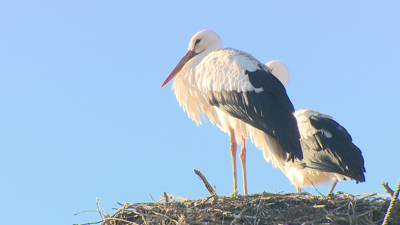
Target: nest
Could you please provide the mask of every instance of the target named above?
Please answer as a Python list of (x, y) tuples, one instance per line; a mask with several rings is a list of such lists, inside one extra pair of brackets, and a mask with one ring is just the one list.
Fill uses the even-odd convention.
[[(189, 200), (175, 197), (172, 201), (168, 200), (172, 197), (165, 194), (164, 202), (146, 203), (121, 204), (121, 208), (116, 210), (113, 216), (107, 216), (103, 218), (102, 225), (149, 224), (292, 224), (378, 224), (382, 223), (390, 203), (390, 199), (376, 194), (368, 194), (352, 195), (342, 192), (326, 197), (315, 196), (307, 193), (295, 194), (291, 193), (283, 194), (277, 194), (265, 192), (246, 196), (233, 196), (227, 197), (214, 195), (205, 199)], [(388, 224), (400, 224), (400, 205), (399, 201), (395, 201)]]
[(164, 198), (152, 203), (143, 203), (123, 204), (119, 203), (122, 207), (116, 210), (113, 216), (105, 215), (98, 200), (98, 211), (102, 217), (102, 221), (87, 224), (115, 225), (138, 224), (154, 225), (159, 224), (167, 225), (172, 224), (192, 224), (196, 225), (207, 224), (268, 224), (295, 225), (300, 224), (304, 225), (319, 224), (346, 225), (379, 224), (390, 225), (400, 224), (400, 203), (397, 198), (400, 187), (399, 181), (395, 192), (385, 183), (381, 184), (390, 195), (381, 195), (374, 193), (353, 195), (341, 192), (327, 196), (317, 196), (307, 193), (286, 193), (282, 194), (265, 192), (257, 194), (242, 196), (233, 195), (228, 197), (218, 196), (201, 171), (195, 170), (195, 172), (202, 181), (210, 194), (209, 198), (193, 200), (175, 196), (164, 193)]

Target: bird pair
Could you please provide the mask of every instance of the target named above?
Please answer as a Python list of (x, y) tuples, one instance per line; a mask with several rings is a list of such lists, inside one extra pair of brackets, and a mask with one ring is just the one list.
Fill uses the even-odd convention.
[(352, 142), (351, 137), (344, 128), (329, 116), (312, 110), (301, 110), (295, 111), (285, 89), (289, 81), (289, 72), (286, 66), (280, 61), (272, 61), (265, 65), (246, 53), (232, 48), (223, 48), (221, 38), (214, 32), (210, 30), (203, 30), (194, 35), (189, 44), (188, 51), (178, 63), (164, 82), (161, 88), (174, 78), (173, 88), (177, 99), (180, 105), (197, 124), (201, 124), (201, 117), (207, 116), (210, 121), (230, 136), (230, 149), (232, 161), (234, 188), (234, 194), (237, 194), (237, 173), (236, 164), (237, 144), (243, 144), (239, 156), (242, 162), (244, 194), (247, 195), (246, 160), (245, 140), (250, 139), (263, 153), (265, 160), (280, 168), (300, 193), (301, 187), (323, 183), (345, 179), (354, 179), (361, 182), (365, 181), (364, 174), (365, 170), (363, 158), (360, 151)]

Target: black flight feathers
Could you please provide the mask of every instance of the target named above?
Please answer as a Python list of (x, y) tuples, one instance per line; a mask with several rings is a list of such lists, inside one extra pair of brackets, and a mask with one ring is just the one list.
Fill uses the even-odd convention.
[(260, 69), (253, 72), (245, 71), (245, 73), (248, 77), (251, 84), (256, 88), (261, 88), (264, 90), (258, 93), (254, 91), (242, 92), (224, 90), (220, 92), (212, 91), (207, 92), (207, 97), (210, 104), (219, 108), (230, 115), (241, 120), (250, 125), (263, 131), (278, 140), (279, 143), (284, 151), (290, 154), (288, 161), (294, 161), (295, 158), (299, 159), (303, 159), (303, 155), (299, 141), (300, 137), (296, 119), (293, 115), (294, 109), (292, 104), (287, 95), (284, 87), (280, 81), (268, 71)]
[[(332, 119), (316, 116), (310, 116), (310, 124), (319, 131), (312, 136), (306, 139), (301, 139), (301, 144), (303, 151), (304, 157), (303, 161), (294, 163), (298, 166), (324, 172), (335, 172), (344, 175), (361, 182), (365, 182), (364, 172), (366, 172), (364, 165), (364, 160), (360, 149), (352, 143), (352, 138), (345, 128)], [(327, 137), (324, 133), (324, 131), (328, 131), (333, 136)]]

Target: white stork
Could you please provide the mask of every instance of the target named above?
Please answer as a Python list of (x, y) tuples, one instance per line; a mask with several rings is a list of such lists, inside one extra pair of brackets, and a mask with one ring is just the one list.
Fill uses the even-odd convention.
[[(294, 115), (296, 117), (301, 137), (300, 141), (304, 157), (302, 161), (296, 160), (294, 162), (286, 162), (279, 166), (280, 168), (300, 193), (302, 187), (322, 184), (326, 184), (332, 180), (335, 180), (328, 194), (331, 194), (338, 180), (347, 180), (354, 179), (357, 183), (366, 181), (363, 172), (365, 172), (363, 156), (359, 148), (352, 143), (352, 138), (345, 128), (338, 123), (330, 116), (313, 110), (306, 109), (304, 110), (297, 110)], [(272, 72), (282, 83), (286, 88), (289, 82), (289, 71), (285, 64), (277, 60), (266, 63)]]
[(201, 116), (207, 115), (210, 121), (230, 136), (230, 150), (232, 161), (234, 188), (234, 194), (237, 195), (237, 179), (236, 160), (237, 144), (242, 143), (242, 149), (239, 155), (242, 163), (243, 175), (244, 194), (247, 195), (246, 166), (246, 158), (245, 139), (250, 138), (255, 145), (263, 150), (263, 155), (268, 162), (272, 160), (274, 167), (283, 162), (292, 161), (296, 158), (301, 160), (303, 156), (299, 140), (299, 133), (295, 117), (293, 116), (294, 108), (287, 95), (284, 87), (277, 78), (272, 75), (269, 68), (247, 53), (233, 49), (222, 47), (222, 41), (216, 33), (210, 30), (203, 30), (194, 35), (189, 44), (188, 51), (178, 63), (160, 87), (164, 86), (176, 76), (173, 86), (178, 102), (188, 114), (189, 118), (195, 121), (197, 125), (201, 124)]

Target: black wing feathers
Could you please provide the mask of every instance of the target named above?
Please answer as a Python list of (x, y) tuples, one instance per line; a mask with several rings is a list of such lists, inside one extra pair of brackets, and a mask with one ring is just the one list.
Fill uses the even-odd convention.
[(278, 140), (283, 150), (289, 153), (289, 160), (294, 161), (295, 158), (302, 159), (303, 157), (299, 140), (300, 138), (296, 120), (293, 114), (294, 110), (293, 106), (288, 97), (285, 89), (281, 82), (269, 72), (261, 69), (253, 72), (245, 71), (251, 84), (256, 88), (261, 88), (264, 90), (258, 93), (254, 91), (243, 92), (231, 91), (212, 92), (212, 91), (207, 92), (208, 101), (211, 105), (216, 106), (228, 114), (245, 122), (256, 128), (261, 130)]
[(361, 182), (365, 181), (364, 171), (365, 173), (364, 160), (360, 149), (352, 143), (352, 138), (345, 128), (332, 119), (316, 116), (312, 116), (309, 118), (312, 126), (318, 130), (322, 129), (332, 134), (332, 137), (327, 137), (321, 130), (311, 137), (306, 139), (301, 139), (301, 144), (303, 151), (304, 159), (301, 164), (311, 169), (326, 172), (335, 172), (349, 177)]

